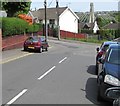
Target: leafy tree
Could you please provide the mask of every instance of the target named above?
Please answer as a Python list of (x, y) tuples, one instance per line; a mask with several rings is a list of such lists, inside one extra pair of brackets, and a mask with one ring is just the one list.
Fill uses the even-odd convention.
[(97, 17), (96, 20), (99, 27), (101, 28), (106, 25), (110, 23), (112, 20), (106, 18), (102, 18), (101, 16), (99, 17)]
[(7, 13), (8, 17), (11, 17), (16, 16), (20, 13), (28, 13), (28, 12), (30, 9), (31, 1), (29, 0), (29, 2), (24, 2), (21, 0), (18, 1), (20, 2), (2, 2), (2, 10), (5, 10)]

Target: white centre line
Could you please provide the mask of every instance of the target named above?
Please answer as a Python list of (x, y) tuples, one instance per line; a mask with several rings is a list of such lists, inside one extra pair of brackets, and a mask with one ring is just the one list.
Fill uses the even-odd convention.
[(21, 92), (11, 100), (5, 105), (11, 105), (12, 104), (25, 93), (27, 92), (27, 89), (25, 89)]
[(53, 70), (56, 66), (53, 66), (52, 68), (48, 70), (48, 71), (38, 78), (38, 80), (40, 80)]
[(60, 61), (58, 62), (61, 63), (68, 58), (66, 57)]

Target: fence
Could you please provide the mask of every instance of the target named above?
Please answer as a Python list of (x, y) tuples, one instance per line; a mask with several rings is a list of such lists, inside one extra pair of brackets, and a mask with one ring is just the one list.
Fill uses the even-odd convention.
[(63, 38), (71, 38), (78, 39), (82, 39), (87, 37), (86, 34), (80, 34), (66, 31), (61, 30), (60, 33), (60, 37)]

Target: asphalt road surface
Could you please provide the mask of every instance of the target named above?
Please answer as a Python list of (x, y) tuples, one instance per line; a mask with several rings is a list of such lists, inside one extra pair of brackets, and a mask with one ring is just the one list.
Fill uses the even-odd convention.
[(54, 40), (49, 40), (50, 48), (49, 46), (48, 52), (39, 53), (33, 52), (26, 52), (21, 49), (10, 50), (6, 51), (3, 52), (3, 61), (1, 62), (2, 66), (2, 103), (5, 104), (95, 104), (96, 106), (100, 104), (107, 103), (105, 102), (97, 102), (96, 98), (97, 96), (97, 87), (95, 71), (95, 60), (96, 50), (95, 50), (98, 45), (87, 43), (66, 42)]

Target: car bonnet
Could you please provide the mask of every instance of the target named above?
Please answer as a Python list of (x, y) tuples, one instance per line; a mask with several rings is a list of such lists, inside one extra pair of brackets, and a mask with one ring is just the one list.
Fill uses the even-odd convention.
[(106, 62), (104, 65), (106, 73), (106, 74), (111, 75), (119, 79), (120, 81), (120, 65), (113, 64), (109, 63)]

